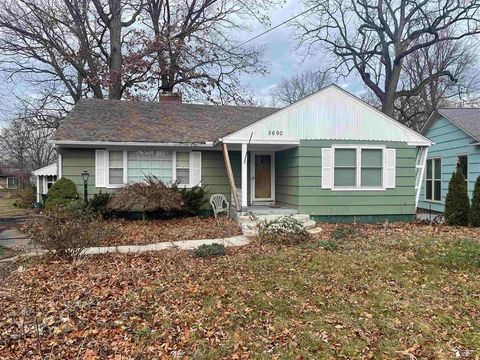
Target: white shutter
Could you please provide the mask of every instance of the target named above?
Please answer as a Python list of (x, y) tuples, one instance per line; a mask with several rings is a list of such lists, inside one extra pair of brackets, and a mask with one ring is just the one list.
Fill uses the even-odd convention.
[(384, 180), (385, 188), (395, 188), (396, 186), (396, 149), (386, 149), (385, 172), (385, 178)]
[(331, 189), (333, 186), (333, 149), (331, 148), (322, 148), (322, 188), (327, 189)]
[(95, 153), (95, 186), (98, 187), (105, 187), (106, 185), (106, 160), (107, 152), (104, 150), (96, 150)]
[(190, 157), (190, 185), (196, 186), (197, 185), (201, 185), (201, 152), (197, 151), (192, 151)]

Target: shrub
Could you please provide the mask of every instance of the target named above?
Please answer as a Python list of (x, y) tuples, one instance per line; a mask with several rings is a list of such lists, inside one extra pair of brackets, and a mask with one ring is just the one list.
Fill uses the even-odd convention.
[(45, 202), (45, 208), (51, 208), (60, 205), (67, 206), (78, 199), (78, 193), (75, 185), (72, 180), (62, 177), (57, 181), (53, 184), (48, 193), (47, 198)]
[(356, 228), (352, 226), (346, 225), (338, 225), (333, 231), (331, 237), (335, 240), (343, 240), (352, 238), (357, 236), (358, 232)]
[(476, 181), (473, 193), (472, 202), (470, 210), (470, 225), (476, 227), (480, 227), (480, 176), (479, 176)]
[(31, 185), (27, 185), (25, 188), (21, 189), (16, 192), (15, 197), (14, 206), (20, 208), (31, 208), (36, 201), (36, 189), (35, 187)]
[(194, 252), (194, 256), (203, 258), (207, 257), (222, 256), (226, 254), (226, 249), (224, 245), (216, 243), (211, 243), (213, 244), (206, 245), (202, 245), (195, 249)]
[(290, 216), (284, 216), (269, 222), (260, 222), (258, 226), (258, 238), (260, 243), (271, 244), (285, 244), (290, 245), (297, 244), (308, 241), (310, 238), (310, 234), (306, 231), (301, 222)]
[(104, 193), (100, 192), (99, 194), (95, 194), (92, 199), (90, 199), (88, 203), (88, 207), (93, 213), (97, 213), (103, 217), (107, 212), (108, 204), (111, 199), (112, 199), (113, 195), (109, 193)]
[(147, 213), (154, 212), (172, 212), (181, 211), (183, 204), (183, 199), (181, 194), (172, 187), (168, 186), (155, 176), (147, 176), (144, 182), (141, 182), (128, 184), (121, 188), (109, 202), (107, 209), (117, 211), (141, 211), (145, 221)]
[(453, 173), (449, 183), (448, 192), (446, 197), (444, 214), (446, 222), (450, 225), (454, 225), (467, 226), (469, 219), (469, 210), (470, 206), (467, 187), (464, 176), (459, 168), (457, 171)]
[(183, 205), (180, 211), (183, 214), (190, 216), (199, 214), (203, 206), (207, 201), (205, 188), (200, 186), (195, 186), (191, 188), (178, 187), (176, 183), (173, 188), (181, 194), (183, 201)]
[(320, 241), (320, 247), (328, 251), (334, 251), (338, 249), (338, 244), (336, 241), (328, 240), (323, 240), (325, 241)]
[(109, 237), (114, 235), (114, 231), (113, 227), (105, 225), (98, 216), (90, 211), (86, 210), (78, 204), (74, 203), (68, 206), (60, 205), (54, 206), (48, 209), (40, 216), (28, 222), (24, 228), (33, 241), (54, 255), (66, 260), (72, 260), (78, 258), (86, 247), (98, 246), (104, 240)]

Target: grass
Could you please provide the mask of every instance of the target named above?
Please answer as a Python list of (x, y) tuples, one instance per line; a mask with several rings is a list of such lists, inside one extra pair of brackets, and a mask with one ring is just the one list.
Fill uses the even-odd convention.
[(0, 217), (20, 215), (25, 213), (25, 210), (23, 209), (16, 208), (14, 205), (15, 200), (14, 198), (10, 198), (0, 197)]
[[(408, 233), (391, 233), (337, 240), (324, 240), (292, 247), (250, 247), (228, 251), (227, 255), (219, 258), (197, 259), (180, 252), (138, 256), (110, 256), (90, 258), (80, 265), (62, 263), (34, 265), (8, 284), (8, 288), (23, 290), (33, 276), (42, 280), (36, 300), (37, 312), (47, 311), (60, 319), (72, 313), (78, 320), (78, 332), (84, 334), (95, 331), (94, 337), (69, 338), (65, 357), (80, 356), (85, 349), (97, 349), (107, 356), (112, 354), (143, 358), (159, 358), (163, 355), (201, 359), (234, 358), (279, 359), (360, 358), (364, 357), (391, 358), (474, 358), (480, 356), (480, 244), (473, 239), (452, 237), (435, 234), (416, 234), (415, 230)], [(7, 324), (8, 314), (22, 314), (22, 304), (28, 304), (29, 298), (12, 296), (12, 303), (2, 302), (3, 314), (0, 323)], [(42, 339), (45, 352), (52, 343), (67, 343), (67, 337), (58, 337), (53, 330)], [(32, 335), (25, 348), (34, 351), (37, 339)], [(18, 329), (0, 325), (0, 332), (15, 334)], [(109, 325), (121, 318), (123, 326), (107, 326), (102, 314), (106, 314)], [(23, 349), (24, 345), (17, 343), (17, 349)]]

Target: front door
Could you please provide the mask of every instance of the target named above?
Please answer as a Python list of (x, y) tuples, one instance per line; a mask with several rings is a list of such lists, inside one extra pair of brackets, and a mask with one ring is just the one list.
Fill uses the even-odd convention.
[(274, 201), (274, 153), (263, 153), (253, 153), (252, 160), (252, 201)]

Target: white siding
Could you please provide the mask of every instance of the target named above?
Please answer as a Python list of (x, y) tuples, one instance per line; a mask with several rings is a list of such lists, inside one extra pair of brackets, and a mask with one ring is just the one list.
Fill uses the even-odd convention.
[(428, 146), (430, 142), (425, 138), (383, 114), (347, 92), (335, 86), (331, 86), (289, 106), (262, 120), (224, 138), (224, 142), (237, 143), (241, 142), (260, 143), (286, 143), (290, 142), (294, 143), (300, 140), (348, 140), (391, 141), (406, 142), (414, 144), (421, 143)]

